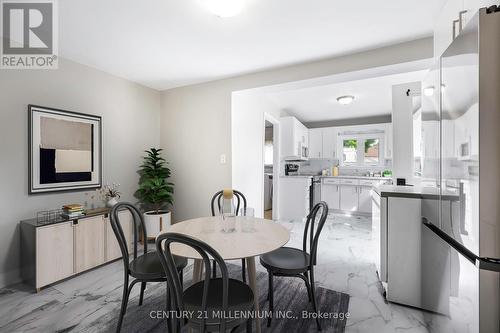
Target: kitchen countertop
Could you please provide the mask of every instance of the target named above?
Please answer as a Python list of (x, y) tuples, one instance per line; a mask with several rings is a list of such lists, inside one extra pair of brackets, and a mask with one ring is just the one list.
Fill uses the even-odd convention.
[[(429, 199), (438, 200), (440, 197), (440, 189), (436, 187), (424, 186), (417, 185), (413, 186), (406, 186), (388, 185), (382, 184), (373, 187), (374, 191), (382, 197), (395, 197), (408, 198), (425, 199)], [(454, 192), (450, 191), (442, 194), (442, 199), (452, 201), (459, 201), (459, 195)]]
[(349, 179), (357, 179), (378, 180), (389, 180), (393, 179), (389, 177), (379, 177), (359, 176), (347, 176), (349, 175), (341, 176), (334, 176), (308, 175), (300, 175), (284, 176), (283, 174), (282, 178), (309, 178), (313, 177), (326, 178)]
[(314, 176), (310, 175), (295, 175), (287, 176), (283, 175), (279, 177), (282, 178), (311, 178)]
[(389, 177), (378, 177), (372, 176), (374, 177), (368, 176), (352, 176), (344, 175), (346, 176), (340, 175), (342, 176), (318, 176), (321, 178), (335, 178), (354, 179), (359, 179), (378, 180), (390, 180), (393, 178)]

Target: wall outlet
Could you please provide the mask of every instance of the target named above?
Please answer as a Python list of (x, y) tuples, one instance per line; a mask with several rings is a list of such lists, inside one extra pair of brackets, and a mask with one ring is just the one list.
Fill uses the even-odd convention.
[(225, 154), (221, 154), (220, 157), (220, 163), (222, 164), (226, 164), (226, 156)]

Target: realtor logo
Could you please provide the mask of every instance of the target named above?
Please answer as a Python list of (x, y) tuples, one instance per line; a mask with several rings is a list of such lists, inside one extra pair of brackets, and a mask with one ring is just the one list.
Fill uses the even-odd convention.
[(57, 63), (57, 5), (56, 0), (0, 0), (1, 6), (1, 16), (2, 20), (1, 27), (2, 36), (1, 51), (1, 63), (0, 67), (3, 69), (57, 69)]

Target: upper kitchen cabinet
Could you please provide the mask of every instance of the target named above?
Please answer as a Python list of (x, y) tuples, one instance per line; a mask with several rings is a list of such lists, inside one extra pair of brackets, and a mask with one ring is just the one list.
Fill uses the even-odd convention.
[(333, 127), (327, 128), (317, 128), (309, 130), (309, 157), (316, 159), (331, 159), (336, 158), (337, 134), (337, 129)]
[(498, 4), (498, 0), (448, 0), (438, 15), (434, 29), (434, 55), (436, 58), (442, 55), (451, 43), (462, 30), (473, 16), (477, 13), (480, 8), (487, 7), (493, 5)]
[(280, 118), (280, 130), (281, 152), (281, 158), (284, 160), (307, 160), (309, 156), (308, 142), (309, 140), (309, 132), (307, 128), (294, 117), (284, 117)]
[(318, 159), (323, 158), (323, 129), (321, 128), (316, 128), (312, 129), (309, 129), (309, 158), (314, 158)]
[(322, 146), (323, 154), (323, 158), (328, 159), (338, 158), (337, 157), (336, 149), (337, 145), (337, 139), (338, 133), (337, 128), (332, 127), (330, 128), (324, 128), (323, 131), (323, 142)]

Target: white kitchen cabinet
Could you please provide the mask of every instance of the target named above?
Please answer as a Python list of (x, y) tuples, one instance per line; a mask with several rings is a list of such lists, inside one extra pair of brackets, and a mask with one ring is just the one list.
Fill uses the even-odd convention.
[(336, 158), (337, 140), (337, 128), (333, 127), (327, 128), (317, 128), (309, 130), (309, 157), (316, 159), (331, 159)]
[(70, 276), (74, 273), (74, 250), (73, 227), (72, 222), (67, 222), (36, 228), (36, 269), (35, 288), (39, 288)]
[(349, 211), (353, 212), (358, 211), (358, 180), (344, 179), (341, 181), (340, 192), (340, 209), (345, 211)]
[(331, 128), (324, 128), (323, 131), (323, 143), (322, 147), (323, 155), (322, 153), (323, 158), (328, 159), (338, 158), (337, 157), (337, 152), (336, 154), (337, 146), (337, 135), (338, 133), (337, 128), (333, 127), (329, 127)]
[(279, 187), (280, 191), (279, 200), (279, 219), (284, 220), (292, 220), (301, 221), (309, 214), (310, 198), (310, 187), (312, 183), (312, 177), (292, 176), (282, 176), (279, 180)]
[(388, 260), (387, 265), (387, 300), (420, 308), (422, 295), (421, 282), (421, 233), (422, 225), (421, 220), (422, 212), (420, 199), (416, 199), (393, 197), (388, 197), (387, 234), (387, 242), (388, 246), (387, 255)]
[(309, 129), (309, 158), (317, 159), (321, 159), (323, 156), (323, 129), (319, 128), (315, 128), (313, 129)]
[(372, 187), (370, 186), (361, 186), (361, 184), (358, 188), (358, 211), (362, 213), (371, 213), (372, 211), (372, 202), (371, 191)]
[(104, 217), (101, 215), (99, 216), (81, 219), (74, 225), (75, 231), (75, 272), (78, 273), (97, 266), (105, 262)]
[(331, 178), (323, 178), (321, 186), (321, 200), (327, 203), (329, 210), (340, 210), (340, 180)]
[(308, 147), (309, 136), (309, 132), (307, 128), (294, 117), (280, 117), (280, 122), (281, 158), (285, 160), (307, 160), (308, 157), (306, 152)]

